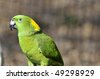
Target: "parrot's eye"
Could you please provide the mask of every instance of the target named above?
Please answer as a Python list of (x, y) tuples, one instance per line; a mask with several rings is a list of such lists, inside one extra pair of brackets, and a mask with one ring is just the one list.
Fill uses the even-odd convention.
[(18, 22), (22, 22), (22, 21), (21, 17), (19, 20), (18, 18)]

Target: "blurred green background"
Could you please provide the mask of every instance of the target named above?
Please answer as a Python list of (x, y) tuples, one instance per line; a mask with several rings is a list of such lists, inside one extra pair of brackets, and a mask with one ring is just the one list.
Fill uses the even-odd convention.
[(27, 15), (31, 17), (40, 25), (42, 30), (47, 34), (54, 38), (55, 41), (59, 50), (60, 51), (64, 61), (65, 65), (71, 65), (69, 66), (80, 65), (84, 66), (91, 65), (100, 65), (100, 0), (0, 0), (0, 39), (2, 48), (3, 58), (3, 65), (18, 66), (23, 65), (21, 66), (27, 65), (26, 61), (26, 57), (23, 54), (19, 46), (17, 35), (17, 31), (16, 30), (12, 31), (10, 31), (9, 27), (9, 23), (12, 17), (18, 14), (20, 14)]

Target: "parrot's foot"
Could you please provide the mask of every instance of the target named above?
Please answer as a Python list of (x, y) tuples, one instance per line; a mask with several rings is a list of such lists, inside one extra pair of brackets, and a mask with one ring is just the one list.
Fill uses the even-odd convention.
[(48, 66), (48, 60), (44, 61), (41, 61), (41, 66)]
[(64, 64), (60, 62), (53, 60), (49, 58), (40, 62), (42, 63), (39, 65), (44, 66), (64, 66)]
[(34, 66), (34, 64), (30, 61), (28, 59), (28, 66)]

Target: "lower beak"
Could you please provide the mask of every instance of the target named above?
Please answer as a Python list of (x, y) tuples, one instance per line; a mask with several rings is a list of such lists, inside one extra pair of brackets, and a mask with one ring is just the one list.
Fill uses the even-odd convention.
[(10, 22), (10, 27), (9, 25), (10, 29), (11, 30), (16, 29), (16, 24), (12, 19)]

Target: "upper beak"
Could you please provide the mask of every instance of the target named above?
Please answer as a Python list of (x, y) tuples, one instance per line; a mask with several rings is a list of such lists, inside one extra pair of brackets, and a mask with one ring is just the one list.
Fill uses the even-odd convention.
[(10, 23), (10, 27), (9, 25), (10, 29), (11, 30), (16, 29), (16, 24), (13, 19), (12, 21), (11, 19)]

